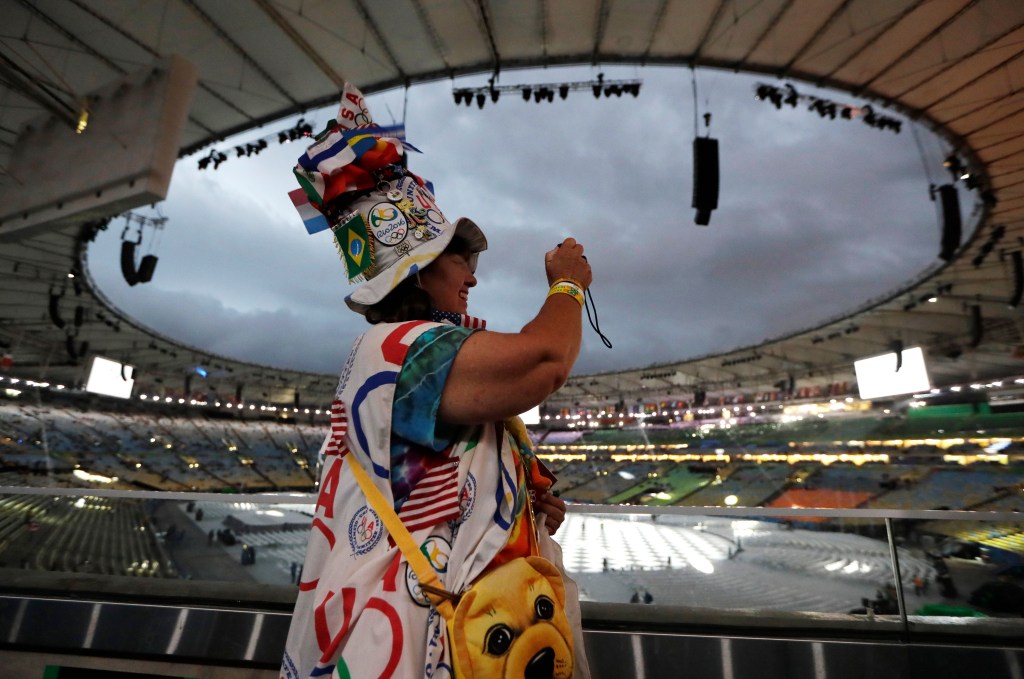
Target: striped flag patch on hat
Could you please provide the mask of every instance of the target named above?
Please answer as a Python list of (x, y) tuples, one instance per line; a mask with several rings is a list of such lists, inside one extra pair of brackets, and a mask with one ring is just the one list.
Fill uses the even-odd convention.
[(289, 192), (289, 195), (309, 234), (313, 234), (330, 228), (329, 222), (320, 211), (311, 204), (307, 191), (300, 188)]

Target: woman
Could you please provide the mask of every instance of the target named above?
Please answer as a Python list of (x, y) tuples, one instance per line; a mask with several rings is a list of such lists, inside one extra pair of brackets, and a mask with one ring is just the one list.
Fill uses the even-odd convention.
[[(412, 535), (449, 592), (464, 592), (481, 574), (516, 557), (537, 553), (537, 538), (530, 522), (530, 501), (553, 533), (564, 519), (564, 504), (549, 492), (553, 479), (533, 455), (517, 415), (539, 404), (564, 383), (580, 350), (582, 294), (592, 279), (581, 245), (570, 237), (544, 256), (549, 293), (535, 317), (517, 333), (482, 332), (483, 322), (467, 315), (469, 292), (475, 285), (476, 258), (488, 246), (482, 231), (470, 220), (446, 221), (426, 184), (392, 159), (404, 150), (400, 141), (372, 137), (372, 128), (339, 126), (326, 130), (300, 161), (299, 175), (307, 195), (330, 222), (351, 279), (365, 281), (345, 300), (349, 307), (365, 316), (373, 327), (356, 341), (342, 372), (331, 414), (332, 429), (322, 449), (323, 468), (306, 560), (281, 672), (282, 677), (451, 677), (450, 643), (443, 620), (417, 585), (415, 576), (351, 474), (350, 464), (363, 467)], [(347, 86), (338, 120), (370, 120), (359, 92)], [(354, 158), (339, 168), (336, 154)], [(366, 151), (347, 153), (361, 143)]]

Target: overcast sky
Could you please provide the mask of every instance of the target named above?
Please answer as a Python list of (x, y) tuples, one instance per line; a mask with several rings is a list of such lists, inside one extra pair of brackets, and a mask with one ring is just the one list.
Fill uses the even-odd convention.
[[(594, 271), (592, 291), (611, 350), (587, 327), (576, 374), (640, 367), (729, 350), (808, 327), (895, 288), (937, 262), (939, 226), (922, 159), (906, 123), (902, 135), (870, 128), (860, 121), (822, 119), (804, 106), (780, 110), (753, 98), (754, 77), (716, 71), (698, 70), (699, 113), (712, 112), (711, 135), (720, 140), (721, 186), (719, 205), (708, 227), (695, 226), (691, 200), (694, 106), (689, 69), (620, 67), (602, 69), (606, 77), (641, 78), (641, 95), (594, 99), (588, 90), (539, 104), (509, 94), (482, 109), (454, 105), (451, 81), (415, 86), (408, 92), (407, 138), (424, 153), (410, 156), (410, 169), (434, 182), (438, 203), (450, 221), (461, 215), (473, 216), (488, 237), (490, 249), (481, 256), (469, 311), (488, 320), (490, 330), (516, 331), (538, 311), (547, 289), (542, 254), (569, 235), (583, 243)], [(89, 249), (90, 270), (100, 288), (121, 310), (169, 337), (229, 357), (282, 367), (328, 373), (338, 372), (354, 338), (369, 326), (342, 302), (351, 289), (328, 231), (308, 236), (286, 194), (296, 186), (291, 169), (304, 146), (273, 142), (259, 157), (231, 158), (216, 171), (197, 169), (198, 155), (178, 162), (166, 202), (136, 212), (169, 218), (164, 232), (145, 231), (142, 250), (160, 256), (152, 283), (128, 287), (121, 277), (118, 258), (123, 221), (116, 221)], [(503, 73), (500, 84), (590, 79), (598, 69), (576, 68)], [(402, 90), (368, 97), (371, 111), (381, 125), (402, 120)], [(940, 179), (944, 148), (937, 138), (919, 128), (933, 179)], [(245, 143), (290, 127), (293, 119), (235, 138)], [(334, 113), (334, 107), (307, 115), (317, 132)], [(819, 96), (851, 104), (865, 103), (841, 92), (818, 92)], [(455, 86), (483, 85), (484, 76), (457, 80)], [(802, 95), (814, 89), (795, 83)]]

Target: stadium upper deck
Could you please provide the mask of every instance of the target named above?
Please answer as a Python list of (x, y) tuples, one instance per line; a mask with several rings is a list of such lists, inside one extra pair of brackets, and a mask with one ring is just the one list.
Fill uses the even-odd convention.
[[(542, 2), (485, 5), (379, 3), (356, 12), (328, 3), (305, 9), (262, 1), (245, 8), (173, 0), (161, 5), (141, 4), (127, 11), (115, 4), (10, 2), (4, 6), (11, 58), (5, 62), (0, 109), (0, 188), (10, 198), (31, 195), (40, 204), (16, 214), (0, 213), (0, 348), (16, 377), (73, 384), (80, 379), (80, 355), (92, 351), (132, 357), (145, 392), (178, 397), (197, 356), (214, 363), (222, 392), (245, 386), (246, 396), (266, 403), (324, 402), (334, 385), (334, 377), (247, 364), (183, 345), (146, 328), (112, 308), (89, 282), (86, 258), (89, 243), (109, 215), (98, 203), (78, 214), (62, 214), (57, 223), (24, 226), (38, 210), (72, 212), (66, 204), (40, 190), (24, 192), (10, 162), (31, 151), (18, 135), (23, 124), (47, 115), (58, 125), (79, 120), (84, 93), (112, 87), (141, 66), (160, 69), (171, 54), (180, 54), (196, 66), (197, 82), (182, 132), (180, 151), (187, 154), (226, 136), (332, 100), (344, 78), (368, 92), (454, 75), (551, 64), (621, 62), (706, 66), (769, 74), (844, 90), (930, 126), (945, 139), (975, 186), (969, 235), (948, 264), (939, 263), (887, 298), (867, 301), (861, 311), (761, 345), (655, 367), (572, 378), (550, 401), (554, 407), (601, 406), (634, 399), (697, 402), (785, 388), (796, 391), (852, 381), (851, 359), (890, 350), (894, 341), (925, 347), (936, 384), (1017, 377), (1020, 372), (1016, 349), (1024, 343), (1016, 320), (1022, 280), (1017, 249), (1024, 213), (1020, 190), (1023, 108), (1019, 102), (1024, 8), (1013, 2), (798, 2), (774, 0), (740, 12), (738, 2), (561, 3), (557, 12)], [(379, 29), (397, 23), (408, 28), (397, 41)], [(250, 73), (225, 86), (225, 73)], [(337, 33), (318, 30), (321, 25), (339, 25)]]

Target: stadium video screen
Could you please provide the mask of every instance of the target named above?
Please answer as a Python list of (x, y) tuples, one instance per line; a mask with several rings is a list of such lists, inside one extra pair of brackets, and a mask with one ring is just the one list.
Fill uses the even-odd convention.
[(93, 356), (91, 363), (88, 378), (85, 389), (89, 392), (120, 398), (130, 398), (134, 382), (133, 376), (135, 367), (99, 356)]
[(865, 400), (897, 395), (929, 391), (931, 387), (926, 369), (923, 351), (917, 347), (902, 350), (902, 364), (897, 372), (898, 356), (894, 352), (858, 360), (854, 362), (860, 398)]
[(525, 425), (534, 425), (540, 423), (540, 410), (538, 405), (520, 416)]

